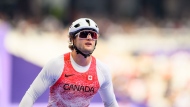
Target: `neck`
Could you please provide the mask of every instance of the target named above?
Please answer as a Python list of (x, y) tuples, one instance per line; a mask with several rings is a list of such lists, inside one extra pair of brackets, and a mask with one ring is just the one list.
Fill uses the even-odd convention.
[(90, 63), (91, 59), (91, 56), (84, 58), (85, 57), (80, 54), (77, 54), (75, 50), (74, 49), (71, 53), (71, 55), (73, 59), (78, 65), (82, 66), (86, 66)]

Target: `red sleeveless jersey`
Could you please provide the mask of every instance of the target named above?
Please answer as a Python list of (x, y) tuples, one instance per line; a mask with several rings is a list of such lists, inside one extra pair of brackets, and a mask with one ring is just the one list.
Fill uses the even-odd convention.
[(99, 85), (96, 68), (96, 60), (93, 56), (92, 59), (90, 67), (87, 72), (81, 73), (77, 72), (73, 67), (70, 60), (70, 53), (66, 53), (65, 55), (64, 53), (64, 67), (63, 72), (61, 76), (58, 80), (54, 85), (50, 87), (50, 91), (48, 107), (88, 107), (90, 103), (91, 98), (96, 94), (100, 86)]

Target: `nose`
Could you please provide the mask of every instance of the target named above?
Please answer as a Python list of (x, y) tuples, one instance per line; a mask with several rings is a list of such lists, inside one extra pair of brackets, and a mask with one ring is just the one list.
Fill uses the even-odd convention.
[(92, 39), (92, 37), (90, 33), (88, 33), (87, 38), (88, 39)]

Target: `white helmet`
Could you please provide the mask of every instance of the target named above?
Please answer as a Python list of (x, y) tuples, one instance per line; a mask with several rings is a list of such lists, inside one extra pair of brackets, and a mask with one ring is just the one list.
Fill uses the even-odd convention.
[(99, 29), (97, 25), (92, 19), (86, 18), (81, 18), (77, 20), (72, 23), (69, 29), (69, 35), (72, 36), (73, 36), (77, 33), (82, 30), (92, 30), (98, 33), (99, 33)]

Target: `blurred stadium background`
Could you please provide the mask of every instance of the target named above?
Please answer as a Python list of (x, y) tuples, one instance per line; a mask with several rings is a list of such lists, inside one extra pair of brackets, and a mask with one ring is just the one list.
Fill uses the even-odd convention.
[[(17, 107), (23, 95), (33, 80), (47, 61), (56, 56), (69, 51), (68, 44), (68, 28), (73, 20), (83, 17), (88, 17), (93, 19), (99, 25), (100, 31), (100, 36), (96, 50), (93, 54), (98, 58), (109, 65), (112, 74), (115, 93), (120, 106), (123, 107), (190, 107), (190, 11), (190, 0), (90, 0), (0, 0), (0, 107)], [(46, 106), (48, 98), (48, 90), (35, 102), (35, 107), (42, 107)], [(100, 97), (98, 93), (92, 101), (91, 107), (103, 107)]]

